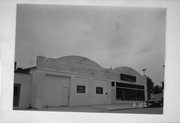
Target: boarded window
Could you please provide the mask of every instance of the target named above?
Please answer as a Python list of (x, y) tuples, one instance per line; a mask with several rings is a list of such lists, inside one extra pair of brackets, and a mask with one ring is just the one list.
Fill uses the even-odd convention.
[(103, 87), (96, 87), (96, 94), (103, 94)]
[(85, 86), (81, 85), (77, 85), (77, 93), (85, 93)]

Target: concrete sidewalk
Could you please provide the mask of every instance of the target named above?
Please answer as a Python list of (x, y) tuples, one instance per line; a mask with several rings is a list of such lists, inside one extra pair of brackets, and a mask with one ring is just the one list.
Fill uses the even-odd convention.
[(133, 105), (125, 104), (117, 104), (113, 105), (96, 105), (93, 107), (105, 109), (107, 111), (115, 110), (119, 110), (132, 109), (136, 108), (138, 107), (133, 107)]
[(46, 107), (41, 109), (37, 109), (35, 110), (44, 111), (60, 111), (75, 112), (107, 112), (115, 110), (124, 110), (131, 109), (142, 108), (144, 107), (134, 106), (132, 105), (134, 104), (116, 104), (112, 105), (112, 104), (110, 105), (97, 105), (83, 106), (79, 106), (63, 107)]

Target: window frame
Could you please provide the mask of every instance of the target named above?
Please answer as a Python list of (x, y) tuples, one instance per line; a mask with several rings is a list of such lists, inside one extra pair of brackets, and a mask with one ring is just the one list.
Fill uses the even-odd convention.
[(86, 93), (86, 86), (84, 85), (77, 85), (77, 88), (76, 93)]
[(113, 87), (115, 87), (115, 82), (113, 80), (111, 83), (112, 88)]
[(103, 94), (103, 87), (96, 87), (96, 94)]
[(129, 82), (136, 82), (137, 80), (136, 76), (125, 74), (121, 73), (120, 76), (120, 80), (126, 81)]

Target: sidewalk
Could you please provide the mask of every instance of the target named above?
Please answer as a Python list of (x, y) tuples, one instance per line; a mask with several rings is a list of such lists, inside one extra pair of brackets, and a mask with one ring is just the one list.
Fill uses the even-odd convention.
[(79, 106), (63, 107), (46, 107), (41, 109), (37, 109), (37, 110), (42, 111), (60, 111), (75, 112), (107, 112), (115, 110), (123, 110), (132, 109), (141, 108), (143, 107), (133, 106), (133, 104), (116, 104), (112, 105), (108, 104), (109, 105), (97, 105), (83, 106)]
[(106, 111), (119, 110), (133, 109), (137, 108), (138, 107), (133, 107), (133, 105), (127, 104), (116, 104), (112, 105), (113, 104), (109, 105), (97, 105), (96, 107), (96, 105), (93, 107), (105, 109)]

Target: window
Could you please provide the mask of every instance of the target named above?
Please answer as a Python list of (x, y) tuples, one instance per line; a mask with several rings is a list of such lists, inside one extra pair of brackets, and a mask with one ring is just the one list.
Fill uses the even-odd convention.
[(129, 100), (140, 101), (144, 101), (145, 97), (144, 92), (144, 90), (137, 90), (133, 89), (121, 88), (116, 88), (116, 99), (119, 100)]
[(85, 86), (81, 85), (77, 85), (77, 93), (85, 93)]
[(124, 74), (120, 74), (120, 79), (126, 81), (132, 82), (136, 82), (136, 76), (128, 75)]
[(116, 85), (117, 87), (121, 87), (122, 89), (122, 87), (129, 88), (142, 89), (144, 89), (144, 86), (143, 85), (129, 84), (125, 83), (121, 83), (117, 82)]
[(96, 94), (103, 94), (103, 87), (96, 87)]
[(117, 82), (116, 85), (116, 99), (119, 100), (129, 100), (140, 101), (144, 101), (145, 99), (144, 90), (145, 92), (144, 87), (143, 85), (129, 84), (125, 83), (121, 83)]
[(111, 86), (115, 87), (113, 86), (115, 86), (115, 82), (111, 82)]

